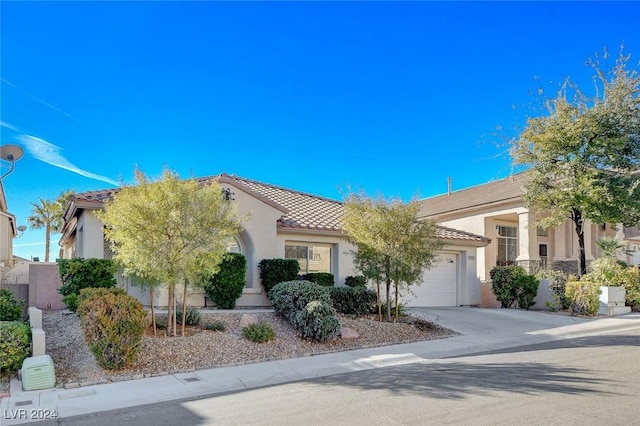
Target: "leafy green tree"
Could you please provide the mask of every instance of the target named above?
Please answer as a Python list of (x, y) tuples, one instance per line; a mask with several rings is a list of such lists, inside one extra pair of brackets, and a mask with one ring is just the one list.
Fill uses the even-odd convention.
[(346, 202), (342, 228), (347, 240), (356, 246), (354, 254), (354, 265), (366, 277), (378, 283), (378, 308), (380, 316), (380, 283), (384, 283), (386, 287), (387, 321), (391, 320), (390, 290), (393, 283), (395, 291), (395, 318), (398, 319), (398, 301), (400, 288), (404, 286), (408, 287), (416, 283), (421, 279), (424, 269), (430, 268), (435, 260), (437, 250), (443, 247), (443, 242), (437, 238), (437, 228), (434, 222), (426, 220), (418, 221), (419, 204), (415, 201), (404, 203), (400, 200), (387, 200), (382, 197), (374, 199), (360, 193), (349, 195)]
[[(203, 184), (194, 179), (180, 180), (176, 174), (165, 168), (162, 177), (156, 181), (149, 180), (141, 170), (135, 170), (136, 185), (124, 187), (105, 203), (104, 210), (96, 214), (105, 226), (105, 237), (110, 243), (114, 259), (122, 266), (125, 275), (132, 275), (145, 282), (160, 283), (169, 289), (167, 333), (176, 335), (176, 286), (183, 284), (182, 313), (186, 313), (188, 283), (198, 283), (200, 277), (217, 273), (226, 250), (228, 239), (240, 233), (242, 219), (234, 204), (226, 200), (216, 180)], [(184, 336), (184, 318), (182, 318), (182, 332)]]
[(545, 100), (547, 115), (528, 119), (526, 128), (512, 143), (511, 154), (516, 164), (528, 166), (525, 199), (536, 215), (534, 226), (555, 227), (569, 219), (573, 222), (579, 245), (579, 272), (586, 275), (584, 224), (587, 219), (594, 223), (622, 223), (626, 226), (635, 225), (640, 221), (640, 79), (636, 69), (628, 69), (629, 57), (620, 53), (614, 65), (605, 69), (602, 59), (607, 59), (606, 50), (601, 59), (598, 55), (588, 62), (594, 72), (594, 94), (587, 94), (567, 79), (554, 98)]
[(50, 256), (50, 245), (51, 235), (60, 232), (63, 224), (64, 214), (69, 197), (73, 194), (73, 190), (63, 191), (55, 200), (48, 200), (40, 198), (37, 203), (32, 203), (32, 214), (26, 218), (31, 230), (45, 228), (45, 262), (49, 262)]

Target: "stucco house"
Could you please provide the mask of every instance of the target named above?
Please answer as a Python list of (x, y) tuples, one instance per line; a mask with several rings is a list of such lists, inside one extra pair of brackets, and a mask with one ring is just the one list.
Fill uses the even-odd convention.
[[(265, 306), (269, 303), (260, 281), (258, 264), (264, 258), (295, 258), (300, 264), (302, 272), (329, 272), (335, 275), (336, 285), (342, 285), (346, 277), (355, 274), (350, 251), (354, 248), (342, 238), (341, 221), (344, 204), (335, 200), (227, 174), (217, 175), (221, 189), (236, 203), (241, 214), (249, 214), (242, 231), (229, 245), (229, 250), (242, 252), (246, 257), (248, 269), (245, 288), (237, 306)], [(439, 227), (438, 234), (448, 245), (439, 253), (440, 261), (430, 270), (425, 272), (422, 285), (413, 287), (415, 296), (407, 296), (404, 301), (413, 306), (445, 306), (478, 305), (480, 301), (480, 283), (476, 269), (476, 249), (489, 245), (489, 238), (447, 227)], [(67, 207), (60, 243), (64, 257), (106, 258), (110, 256), (110, 251), (104, 239), (102, 224), (94, 214), (117, 189), (76, 193)], [(121, 284), (144, 303), (149, 304), (148, 296), (125, 280)], [(202, 293), (194, 293), (189, 300), (190, 305), (201, 306), (206, 302)], [(160, 294), (156, 303), (166, 306), (166, 295)], [(215, 177), (204, 177), (196, 179), (205, 184)]]
[(14, 263), (13, 248), (13, 240), (18, 234), (16, 218), (13, 214), (9, 212), (2, 182), (0, 180), (0, 270), (3, 271), (12, 267)]
[[(477, 269), (479, 279), (484, 282), (489, 281), (489, 271), (497, 265), (520, 264), (531, 272), (544, 268), (561, 270), (571, 273), (578, 273), (579, 247), (573, 223), (569, 220), (556, 228), (544, 229), (530, 225), (533, 221), (534, 213), (528, 209), (523, 198), (526, 175), (521, 173), (506, 178), (428, 198), (421, 200), (420, 218), (431, 218), (442, 225), (485, 236), (491, 239), (491, 243), (478, 249)], [(584, 228), (586, 263), (598, 257), (599, 251), (596, 241), (604, 237), (614, 237), (620, 241), (625, 241), (625, 231), (622, 227), (609, 224), (595, 224), (587, 221)], [(635, 245), (640, 245), (637, 232), (631, 238), (632, 230), (626, 230), (629, 236), (626, 241), (630, 249), (632, 239), (637, 238)], [(627, 257), (627, 263), (633, 263), (634, 259)]]

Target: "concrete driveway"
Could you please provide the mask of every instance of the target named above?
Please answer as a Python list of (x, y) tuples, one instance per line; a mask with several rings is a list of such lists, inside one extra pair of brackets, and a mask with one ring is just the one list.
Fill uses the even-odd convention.
[(624, 315), (613, 317), (602, 317), (586, 318), (554, 313), (543, 311), (530, 311), (514, 309), (460, 307), (450, 308), (412, 308), (408, 309), (410, 313), (456, 331), (464, 336), (466, 340), (473, 341), (491, 348), (492, 343), (507, 344), (529, 344), (560, 339), (581, 337), (596, 332), (600, 333), (609, 331), (630, 329), (640, 327), (640, 313), (634, 312)]
[(462, 334), (520, 334), (552, 328), (584, 323), (594, 320), (566, 315), (550, 313), (545, 311), (530, 311), (515, 309), (460, 307), (452, 307), (450, 308), (408, 308), (410, 312), (415, 315), (457, 331)]

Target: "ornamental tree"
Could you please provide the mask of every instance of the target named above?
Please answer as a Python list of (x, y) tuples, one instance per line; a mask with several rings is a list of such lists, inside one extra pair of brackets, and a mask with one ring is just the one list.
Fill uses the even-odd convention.
[(545, 228), (557, 226), (569, 219), (573, 222), (579, 245), (579, 272), (586, 275), (584, 224), (586, 219), (598, 224), (621, 223), (628, 227), (640, 223), (640, 79), (636, 69), (628, 69), (630, 57), (620, 53), (614, 65), (606, 69), (600, 59), (608, 59), (606, 51), (601, 58), (597, 55), (587, 63), (593, 70), (594, 94), (587, 94), (567, 79), (555, 97), (544, 101), (547, 115), (528, 119), (526, 128), (512, 143), (511, 155), (515, 163), (528, 167), (525, 199), (536, 216), (534, 224)]
[(443, 242), (437, 238), (437, 228), (434, 222), (428, 220), (418, 221), (419, 205), (417, 201), (405, 203), (397, 199), (371, 198), (362, 193), (349, 195), (345, 204), (342, 230), (347, 240), (356, 246), (354, 253), (354, 266), (366, 277), (377, 282), (378, 304), (378, 312), (381, 317), (381, 304), (380, 283), (384, 283), (386, 287), (387, 320), (391, 321), (390, 298), (390, 291), (393, 283), (395, 291), (395, 318), (398, 319), (398, 300), (401, 287), (410, 287), (419, 282), (425, 269), (430, 269), (436, 258), (436, 250), (443, 248)]
[[(114, 258), (122, 267), (125, 275), (131, 275), (145, 282), (157, 283), (168, 288), (169, 295), (167, 332), (176, 336), (176, 286), (183, 285), (183, 317), (186, 311), (187, 290), (189, 283), (196, 283), (202, 275), (212, 275), (218, 272), (220, 264), (226, 251), (228, 240), (240, 232), (243, 219), (238, 213), (234, 204), (225, 199), (216, 179), (203, 184), (194, 179), (180, 180), (176, 174), (165, 168), (160, 179), (152, 181), (140, 170), (135, 170), (136, 185), (125, 186), (104, 204), (104, 210), (96, 214), (105, 226), (105, 237), (110, 243)], [(183, 318), (182, 331), (183, 336), (185, 322)]]

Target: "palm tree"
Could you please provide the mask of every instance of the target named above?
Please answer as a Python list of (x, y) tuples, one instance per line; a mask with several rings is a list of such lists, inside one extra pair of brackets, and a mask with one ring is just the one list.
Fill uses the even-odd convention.
[(617, 258), (619, 254), (632, 255), (633, 253), (631, 250), (627, 249), (625, 245), (621, 243), (613, 237), (605, 237), (595, 242), (601, 250), (603, 257), (608, 257)]
[(71, 190), (61, 193), (56, 200), (47, 200), (40, 198), (37, 204), (32, 202), (32, 215), (27, 218), (30, 229), (40, 229), (45, 228), (45, 262), (49, 262), (50, 252), (50, 244), (51, 234), (60, 232), (63, 224), (63, 218), (68, 198), (74, 192)]

